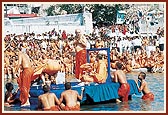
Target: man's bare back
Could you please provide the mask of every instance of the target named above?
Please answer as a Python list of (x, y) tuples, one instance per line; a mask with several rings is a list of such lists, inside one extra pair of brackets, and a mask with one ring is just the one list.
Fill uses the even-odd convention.
[(41, 95), (38, 97), (38, 98), (41, 103), (43, 107), (43, 109), (49, 109), (54, 106), (55, 106), (55, 102), (59, 103), (59, 101), (57, 97), (56, 97), (54, 93), (46, 93)]
[[(81, 100), (82, 100), (83, 96), (83, 94), (84, 88), (81, 89), (81, 97), (76, 90), (71, 90), (71, 83), (70, 82), (66, 82), (65, 85), (65, 91), (61, 93), (60, 99), (59, 100), (61, 104), (62, 102), (61, 106), (63, 110), (64, 109), (67, 108), (65, 107), (72, 108), (76, 106), (77, 106), (79, 107), (75, 109), (78, 110), (80, 109), (80, 101), (79, 103), (78, 99)], [(65, 103), (65, 105), (62, 103), (64, 99)]]
[(46, 64), (46, 66), (44, 70), (42, 71), (50, 75), (52, 75), (56, 73), (61, 70), (61, 62), (57, 60), (55, 60), (47, 59)]
[(50, 86), (46, 85), (44, 85), (43, 88), (44, 94), (40, 95), (38, 98), (38, 109), (48, 110), (46, 109), (50, 110), (51, 108), (57, 106), (55, 105), (60, 105), (60, 103), (58, 99), (54, 93), (50, 93)]
[(127, 83), (126, 77), (125, 73), (121, 70), (116, 70), (114, 73), (114, 81), (117, 82), (122, 83), (120, 84), (124, 83)]
[(20, 51), (18, 55), (19, 57), (19, 64), (23, 69), (26, 68), (31, 68), (31, 64), (30, 59), (28, 55), (21, 52)]
[(75, 106), (76, 104), (77, 106), (77, 100), (78, 98), (81, 99), (80, 96), (79, 96), (77, 91), (73, 90), (65, 90), (67, 91), (63, 92), (61, 96), (65, 99), (66, 105), (66, 106), (71, 107)]

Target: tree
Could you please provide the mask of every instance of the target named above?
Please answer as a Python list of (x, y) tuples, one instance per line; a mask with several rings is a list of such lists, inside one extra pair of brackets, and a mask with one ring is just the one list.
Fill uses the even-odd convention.
[(93, 9), (92, 10), (93, 20), (97, 22), (95, 23), (105, 23), (109, 24), (117, 22), (116, 21), (117, 11), (119, 10), (123, 10), (123, 8), (121, 4), (95, 4)]
[(60, 7), (60, 11), (64, 10), (67, 11), (68, 14), (81, 13), (83, 12), (83, 6), (80, 4), (59, 4), (58, 7)]
[(52, 5), (47, 9), (45, 10), (47, 14), (47, 16), (54, 16), (55, 14), (54, 10), (55, 12), (55, 7), (56, 6)]
[(84, 12), (84, 9), (92, 13), (93, 21), (96, 21), (96, 23), (102, 23), (111, 24), (116, 22), (117, 11), (119, 10), (123, 10), (124, 6), (125, 5), (119, 4), (59, 4), (55, 5), (51, 5), (46, 11), (48, 16), (51, 16), (60, 14), (62, 13), (56, 13), (54, 12), (55, 8), (56, 5), (59, 9), (60, 7), (60, 12), (64, 10), (65, 11), (67, 11), (67, 14), (81, 13)]

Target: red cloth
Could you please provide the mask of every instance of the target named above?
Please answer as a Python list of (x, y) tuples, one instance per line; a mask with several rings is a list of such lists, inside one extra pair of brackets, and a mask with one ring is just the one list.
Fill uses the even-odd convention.
[(79, 76), (81, 72), (82, 74), (82, 69), (80, 69), (80, 66), (86, 63), (87, 63), (86, 54), (86, 50), (84, 49), (76, 53), (76, 59), (75, 72), (76, 78), (79, 79)]
[(125, 27), (122, 33), (125, 35), (126, 35), (126, 31), (127, 33), (126, 29)]
[(31, 82), (31, 77), (33, 76), (34, 70), (31, 68), (25, 68), (20, 74), (20, 75), (17, 82), (18, 82), (19, 87), (20, 91), (20, 98), (19, 98), (21, 102), (21, 105), (25, 104), (27, 101), (29, 94)]
[(145, 100), (149, 100), (153, 101), (154, 100), (154, 96), (153, 93), (149, 92), (151, 93), (148, 93), (142, 96), (142, 99)]
[(66, 32), (63, 32), (62, 34), (62, 38), (63, 40), (67, 39), (67, 37)]
[(72, 107), (64, 106), (66, 107), (62, 110), (67, 111), (80, 111), (80, 105), (76, 104), (78, 105), (76, 105)]
[(47, 109), (43, 108), (44, 111), (60, 111), (61, 110), (59, 106), (57, 105), (50, 107), (50, 109)]
[(128, 100), (128, 96), (130, 91), (130, 87), (128, 83), (125, 83), (121, 84), (121, 85), (118, 91), (118, 95), (121, 97), (123, 102), (127, 102)]

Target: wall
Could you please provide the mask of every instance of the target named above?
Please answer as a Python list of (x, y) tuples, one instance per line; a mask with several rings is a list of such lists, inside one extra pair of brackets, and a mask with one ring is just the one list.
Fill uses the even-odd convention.
[(78, 13), (78, 14), (60, 15), (55, 16), (41, 17), (29, 18), (11, 19), (4, 19), (4, 33), (5, 35), (11, 33), (22, 34), (25, 32), (29, 33), (34, 32), (38, 34), (39, 34), (50, 31), (54, 28), (56, 29), (56, 31), (60, 30), (64, 30), (68, 33), (70, 33), (74, 34), (75, 29), (78, 28), (83, 29), (83, 33), (84, 32), (88, 34), (91, 33), (93, 28), (92, 21), (92, 14), (90, 13)]

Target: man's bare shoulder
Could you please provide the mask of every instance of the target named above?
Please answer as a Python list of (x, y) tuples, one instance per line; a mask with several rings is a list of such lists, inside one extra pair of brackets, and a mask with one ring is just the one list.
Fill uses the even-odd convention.
[(67, 94), (71, 94), (69, 93), (73, 94), (72, 93), (74, 94), (79, 93), (75, 90), (67, 90), (63, 92), (62, 91), (62, 95)]
[(117, 74), (118, 74), (119, 71), (117, 70), (112, 73)]
[(55, 94), (55, 93), (50, 93), (49, 95), (57, 96)]
[(40, 95), (39, 94), (38, 99), (41, 99), (43, 97), (43, 93), (42, 95)]
[(70, 90), (73, 92), (71, 93), (75, 93), (77, 94), (79, 93), (75, 90)]
[(141, 85), (146, 85), (148, 83), (144, 80), (140, 82), (143, 84)]

